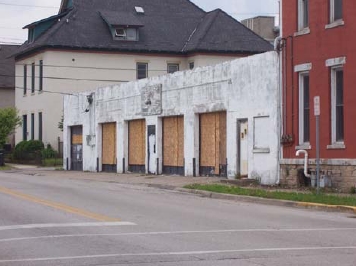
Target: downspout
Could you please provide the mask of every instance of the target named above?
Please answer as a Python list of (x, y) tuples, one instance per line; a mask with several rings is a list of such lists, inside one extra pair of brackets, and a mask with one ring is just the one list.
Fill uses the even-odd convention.
[(288, 37), (291, 41), (291, 49), (290, 53), (291, 63), (291, 99), (292, 117), (291, 121), (292, 125), (292, 132), (291, 132), (294, 137), (294, 119), (295, 115), (294, 110), (294, 40), (292, 35), (288, 36)]
[(277, 120), (279, 132), (277, 141), (278, 145), (277, 164), (277, 177), (276, 184), (278, 185), (280, 182), (280, 161), (282, 157), (282, 148), (280, 138), (281, 140), (282, 128), (282, 119), (283, 121), (281, 107), (282, 103), (281, 98), (281, 88), (282, 90), (281, 81), (282, 83), (281, 76), (281, 69), (282, 60), (281, 55), (282, 45), (283, 39), (282, 41), (281, 35), (274, 40), (274, 49), (277, 54), (278, 58), (278, 78), (277, 76), (278, 82), (277, 80), (278, 86), (277, 107)]
[(305, 156), (304, 161), (304, 174), (305, 176), (310, 178), (311, 176), (312, 175), (308, 174), (308, 152), (305, 150), (299, 150), (296, 152), (296, 156), (298, 156), (301, 154), (299, 153), (304, 153)]

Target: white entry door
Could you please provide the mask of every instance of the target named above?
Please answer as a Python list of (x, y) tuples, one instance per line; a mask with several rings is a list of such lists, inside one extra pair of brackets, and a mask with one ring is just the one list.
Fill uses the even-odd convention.
[(155, 127), (154, 125), (150, 125), (149, 127), (148, 125), (148, 172), (152, 174), (156, 174), (156, 132)]
[(245, 120), (244, 121), (240, 121), (240, 130), (239, 138), (240, 138), (239, 142), (239, 146), (240, 174), (241, 177), (247, 177), (248, 175), (248, 122), (249, 121)]

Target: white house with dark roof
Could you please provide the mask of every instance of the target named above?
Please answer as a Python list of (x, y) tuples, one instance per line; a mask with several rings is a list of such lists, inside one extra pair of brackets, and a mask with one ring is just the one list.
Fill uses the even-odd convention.
[[(19, 45), (8, 45), (0, 44), (0, 108), (15, 107), (15, 60), (11, 55), (15, 53), (19, 47)], [(14, 145), (14, 135), (10, 135), (8, 139), (8, 144)]]
[(58, 14), (26, 26), (29, 32), (28, 41), (23, 44), (16, 55), (16, 101), (16, 105), (23, 119), (23, 127), (18, 129), (16, 135), (16, 142), (26, 139), (39, 139), (57, 148), (58, 138), (62, 139), (62, 132), (57, 128), (63, 113), (63, 95), (75, 93), (113, 84), (124, 83), (135, 80), (213, 64), (268, 51), (272, 49), (271, 45), (221, 10), (206, 12), (187, 0), (135, 0), (63, 0)]

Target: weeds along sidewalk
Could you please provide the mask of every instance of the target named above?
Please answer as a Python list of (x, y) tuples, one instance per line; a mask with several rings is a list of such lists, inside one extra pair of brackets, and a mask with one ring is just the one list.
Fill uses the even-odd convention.
[(215, 198), (219, 198), (219, 195), (226, 195), (221, 197), (222, 198), (234, 199), (234, 197), (241, 200), (245, 197), (251, 201), (262, 203), (264, 201), (269, 204), (274, 203), (278, 205), (322, 209), (330, 211), (347, 211), (356, 213), (356, 195), (338, 195), (322, 193), (318, 194), (311, 192), (290, 192), (274, 190), (270, 190), (257, 188), (243, 188), (229, 185), (213, 184), (194, 184), (184, 186), (184, 188), (193, 193), (202, 194), (209, 197)]

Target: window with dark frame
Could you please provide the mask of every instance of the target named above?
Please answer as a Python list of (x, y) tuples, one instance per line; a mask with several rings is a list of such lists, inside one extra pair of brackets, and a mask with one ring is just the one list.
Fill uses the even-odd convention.
[(34, 119), (34, 113), (32, 113), (31, 116), (31, 140), (34, 140), (34, 130), (35, 132), (34, 127), (34, 123), (35, 125), (34, 121), (35, 117)]
[(137, 79), (143, 79), (148, 77), (148, 64), (146, 63), (137, 63)]
[(27, 65), (24, 65), (24, 69), (23, 82), (23, 95), (26, 95), (27, 93)]
[(194, 69), (194, 62), (190, 62), (189, 64), (189, 68), (190, 70)]
[(32, 70), (31, 85), (31, 93), (35, 93), (35, 63), (32, 63)]
[(42, 91), (43, 89), (43, 60), (40, 60), (39, 63), (39, 91)]
[(43, 137), (43, 131), (42, 133), (43, 128), (42, 123), (42, 112), (39, 112), (38, 117), (38, 138), (41, 142)]
[(23, 115), (22, 118), (22, 122), (23, 136), (23, 140), (26, 141), (27, 139), (27, 115)]
[(335, 123), (336, 129), (336, 141), (339, 142), (343, 142), (344, 140), (344, 103), (343, 99), (344, 97), (343, 88), (344, 84), (343, 75), (343, 69), (339, 69), (335, 70), (335, 76), (336, 102), (336, 107), (335, 105), (336, 111), (335, 109), (336, 119)]
[(173, 73), (179, 71), (179, 64), (178, 64), (171, 63), (167, 64), (167, 73)]

